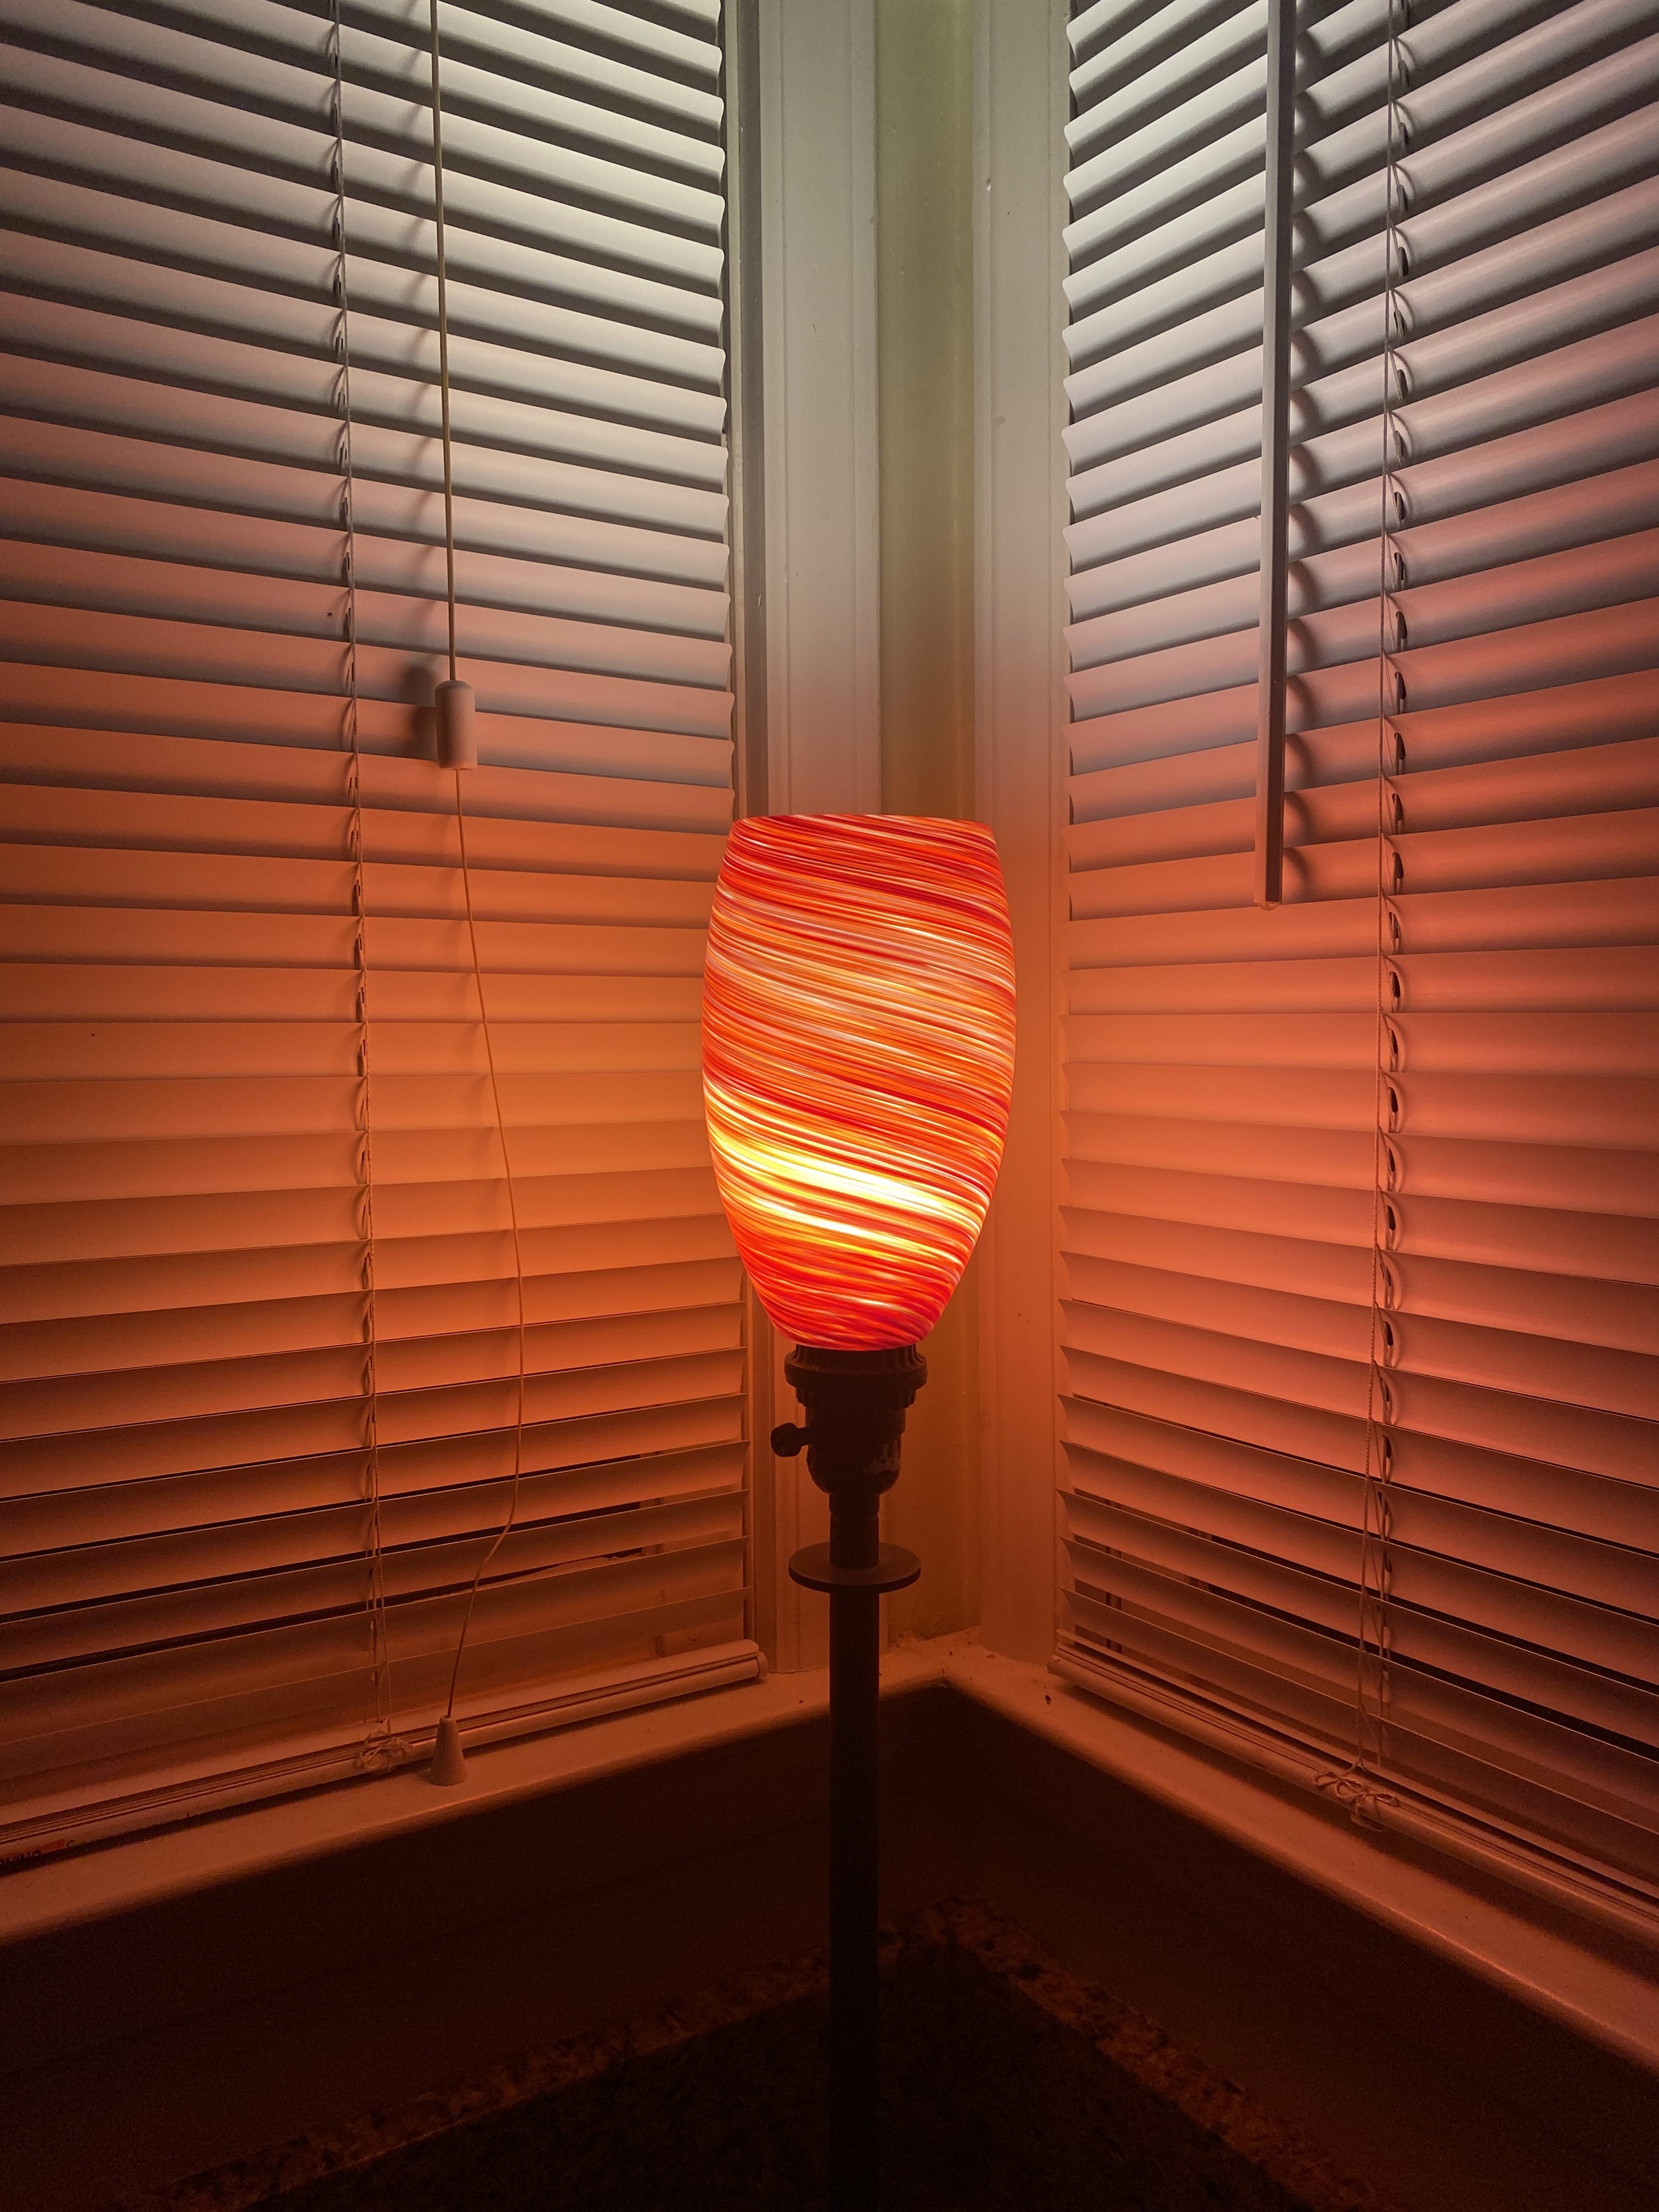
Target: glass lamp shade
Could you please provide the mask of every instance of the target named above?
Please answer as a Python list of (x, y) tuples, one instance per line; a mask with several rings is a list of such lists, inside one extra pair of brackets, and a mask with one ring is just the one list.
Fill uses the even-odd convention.
[(774, 1324), (802, 1344), (855, 1351), (910, 1345), (931, 1330), (959, 1279), (983, 1223), (1004, 1147), (1014, 1063), (1012, 935), (992, 833), (980, 823), (890, 816), (750, 817), (734, 826), (719, 874), (708, 937), (702, 1006), (704, 1100), (716, 1181), (740, 1255)]

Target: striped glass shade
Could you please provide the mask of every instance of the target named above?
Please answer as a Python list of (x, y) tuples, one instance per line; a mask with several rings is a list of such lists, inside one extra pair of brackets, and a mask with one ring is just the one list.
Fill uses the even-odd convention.
[(933, 1327), (959, 1279), (982, 1224), (1000, 1160), (1009, 1109), (1014, 1048), (1013, 953), (1006, 896), (992, 833), (979, 823), (885, 816), (781, 816), (740, 820), (729, 838), (716, 889), (706, 958), (702, 1020), (704, 1099), (717, 1182), (738, 1249), (772, 1322), (800, 1343), (865, 1350), (915, 1343)]

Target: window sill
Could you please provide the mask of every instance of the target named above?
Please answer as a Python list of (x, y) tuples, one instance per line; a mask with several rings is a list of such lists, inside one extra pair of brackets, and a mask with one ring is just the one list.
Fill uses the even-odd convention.
[[(1659, 2075), (1659, 1954), (1571, 1928), (1562, 1915), (1535, 1914), (1474, 1871), (1431, 1850), (1380, 1844), (1328, 1807), (1066, 1686), (1043, 1665), (1010, 1660), (961, 1635), (895, 1647), (883, 1659), (883, 1694), (892, 1697), (944, 1686), (1074, 1758), (1206, 1826), (1638, 2067)], [(419, 1768), (325, 1790), (15, 1869), (0, 1881), (0, 1946), (48, 1936), (322, 1856), (413, 1832), (791, 1726), (828, 1711), (826, 1670), (783, 1675), (471, 1751), (464, 1784), (439, 1790)]]
[(941, 1655), (945, 1680), (963, 1696), (1172, 1809), (1182, 1813), (1558, 2021), (1578, 2036), (1652, 2073), (1659, 2074), (1659, 1936), (1650, 1950), (1587, 1924), (1576, 1930), (1561, 1912), (1533, 1913), (1519, 1891), (1507, 1902), (1503, 1885), (1433, 1848), (1379, 1841), (1336, 1811), (1297, 1790), (1279, 1788), (1247, 1767), (1070, 1687), (1044, 1665), (1012, 1661), (963, 1642)]
[[(453, 1789), (433, 1785), (423, 1765), (349, 1782), (135, 1836), (7, 1871), (0, 1880), (0, 1946), (59, 1932), (336, 1852), (401, 1836), (790, 1724), (828, 1711), (826, 1669), (761, 1680), (588, 1721), (544, 1734), (468, 1748), (466, 1779)], [(940, 1652), (930, 1646), (890, 1652), (884, 1664), (883, 1690), (894, 1694), (943, 1680)]]

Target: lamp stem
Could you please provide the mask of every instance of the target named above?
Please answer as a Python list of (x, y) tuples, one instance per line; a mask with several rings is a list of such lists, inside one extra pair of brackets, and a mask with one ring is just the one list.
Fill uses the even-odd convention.
[[(832, 2212), (874, 2212), (878, 2188), (879, 1827), (878, 1730), (880, 1592), (873, 1589), (842, 1587), (830, 1594), (830, 2203)], [(833, 1565), (851, 1568), (874, 1566), (879, 1543), (873, 1498), (869, 1511), (831, 1511), (830, 1554)]]
[(830, 1961), (829, 2202), (831, 2212), (875, 2212), (878, 2189), (879, 1602), (882, 1593), (909, 1585), (921, 1571), (915, 1554), (879, 1540), (879, 1499), (896, 1478), (906, 1411), (926, 1378), (926, 1364), (912, 1345), (859, 1352), (799, 1346), (786, 1361), (785, 1372), (809, 1415), (805, 1429), (786, 1425), (773, 1431), (773, 1449), (787, 1456), (806, 1447), (811, 1478), (830, 1499), (830, 1542), (797, 1552), (789, 1570), (798, 1584), (829, 1593), (830, 1602)]

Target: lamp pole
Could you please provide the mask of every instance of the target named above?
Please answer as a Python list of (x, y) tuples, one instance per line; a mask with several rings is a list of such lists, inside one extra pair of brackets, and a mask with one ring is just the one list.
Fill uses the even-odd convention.
[(878, 1773), (879, 1598), (918, 1579), (921, 1565), (914, 1553), (879, 1541), (879, 1499), (897, 1478), (905, 1415), (927, 1375), (925, 1363), (915, 1345), (864, 1352), (799, 1346), (786, 1358), (785, 1373), (807, 1414), (805, 1428), (786, 1423), (772, 1433), (773, 1449), (787, 1457), (805, 1449), (811, 1480), (830, 1496), (830, 1541), (797, 1552), (788, 1571), (797, 1584), (829, 1594), (830, 1603), (830, 2212), (874, 2212), (878, 2192), (879, 1831)]

